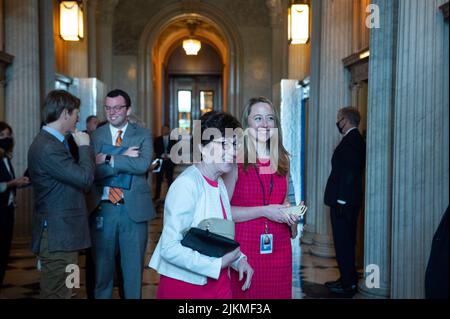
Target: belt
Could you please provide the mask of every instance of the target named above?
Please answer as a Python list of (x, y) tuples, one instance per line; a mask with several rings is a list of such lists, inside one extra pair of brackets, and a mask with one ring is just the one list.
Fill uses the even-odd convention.
[(114, 204), (109, 200), (101, 200), (100, 204), (101, 203), (107, 203), (117, 206), (126, 204), (125, 203), (124, 198), (120, 199), (116, 204)]

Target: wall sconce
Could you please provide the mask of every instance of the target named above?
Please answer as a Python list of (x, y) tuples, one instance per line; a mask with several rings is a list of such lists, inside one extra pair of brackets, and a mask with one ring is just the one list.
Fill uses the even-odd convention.
[(60, 18), (60, 35), (63, 40), (68, 41), (78, 41), (83, 39), (84, 33), (83, 22), (83, 18), (82, 1), (78, 0), (74, 0), (70, 1), (60, 1)]
[(306, 44), (309, 39), (309, 6), (306, 1), (294, 1), (291, 5), (288, 10), (288, 38), (290, 44)]
[(188, 39), (183, 40), (183, 42), (182, 46), (186, 53), (186, 55), (197, 55), (199, 51), (201, 48), (201, 42), (197, 39), (194, 38), (194, 34), (196, 26), (197, 26), (198, 22), (194, 20), (189, 20), (186, 22), (189, 30), (190, 35)]

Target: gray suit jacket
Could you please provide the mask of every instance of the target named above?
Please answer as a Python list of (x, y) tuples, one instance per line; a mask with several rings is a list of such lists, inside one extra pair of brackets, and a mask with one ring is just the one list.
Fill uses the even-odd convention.
[[(130, 190), (123, 189), (124, 195), (125, 207), (130, 218), (136, 222), (142, 222), (150, 220), (156, 216), (156, 213), (152, 201), (150, 187), (147, 182), (148, 171), (151, 164), (153, 153), (153, 145), (150, 131), (135, 124), (129, 123), (124, 135), (121, 146), (125, 147), (140, 146), (140, 156), (135, 158), (122, 155), (114, 155), (114, 167), (104, 164), (96, 165), (95, 176), (95, 180), (98, 181), (106, 177), (115, 176), (120, 173), (133, 174)], [(91, 142), (94, 148), (95, 154), (99, 153), (103, 144), (112, 145), (112, 139), (109, 124), (102, 126), (92, 133), (91, 138)], [(94, 181), (94, 186), (87, 198), (88, 208), (91, 213), (99, 204), (103, 191), (103, 187), (95, 184)]]
[(88, 219), (88, 213), (84, 197), (84, 190), (89, 189), (93, 183), (95, 166), (93, 150), (91, 146), (79, 146), (79, 163), (76, 163), (71, 154), (57, 138), (47, 132), (42, 130), (35, 138), (29, 149), (28, 156), (28, 167), (34, 195), (35, 212), (33, 217), (32, 240), (32, 251), (38, 255), (45, 218), (47, 219), (48, 243), (48, 251), (74, 251), (86, 248), (91, 246)]

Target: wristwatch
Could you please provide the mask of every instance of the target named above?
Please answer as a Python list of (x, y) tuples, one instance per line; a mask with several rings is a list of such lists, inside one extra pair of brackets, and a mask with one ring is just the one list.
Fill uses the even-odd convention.
[(110, 164), (111, 156), (110, 154), (107, 154), (105, 158), (105, 164), (108, 165)]

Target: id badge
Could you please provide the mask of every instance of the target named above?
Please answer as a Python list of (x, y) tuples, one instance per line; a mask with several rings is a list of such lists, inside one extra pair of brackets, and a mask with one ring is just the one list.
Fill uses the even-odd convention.
[(273, 249), (273, 234), (261, 234), (260, 239), (260, 254), (268, 254), (272, 253)]
[(103, 216), (97, 216), (96, 219), (96, 229), (100, 231), (103, 230)]

